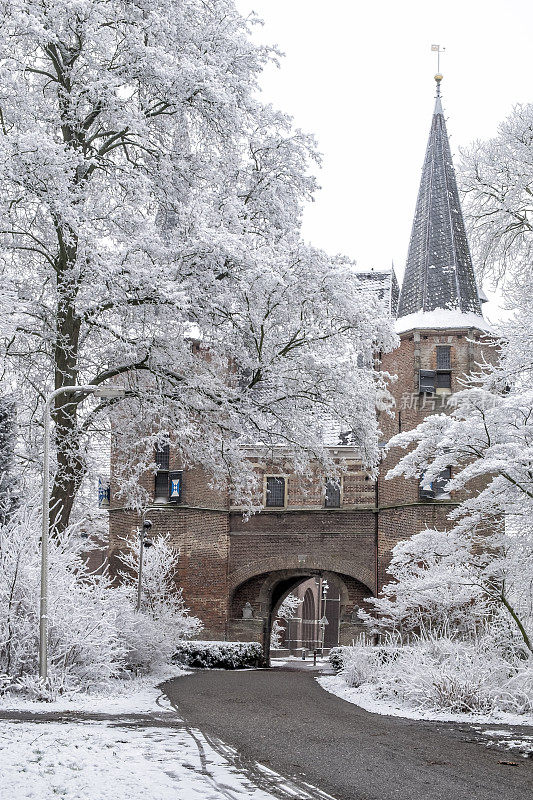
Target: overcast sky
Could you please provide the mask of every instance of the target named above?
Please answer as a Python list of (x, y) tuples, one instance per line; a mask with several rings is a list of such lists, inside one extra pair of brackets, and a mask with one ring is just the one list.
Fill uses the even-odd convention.
[(324, 163), (319, 175), (321, 191), (305, 213), (304, 238), (332, 253), (341, 252), (355, 259), (361, 268), (388, 268), (392, 261), (402, 275), (434, 100), (436, 60), (430, 44), (439, 44), (447, 49), (441, 60), (443, 102), (455, 163), (458, 159), (458, 148), (477, 138), (486, 138), (496, 133), (497, 125), (518, 102), (532, 102), (531, 43), (533, 32), (533, 0), (447, 0), (439, 3), (426, 0), (382, 0), (374, 3), (357, 0), (236, 0), (242, 14), (255, 10), (266, 24), (254, 34), (260, 41), (277, 44), (285, 54), (279, 70), (269, 67), (262, 81), (264, 98), (293, 116), (298, 126), (316, 135)]

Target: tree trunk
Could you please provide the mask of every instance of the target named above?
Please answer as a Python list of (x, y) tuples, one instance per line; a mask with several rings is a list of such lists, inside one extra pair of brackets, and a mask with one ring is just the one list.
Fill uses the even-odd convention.
[[(60, 533), (68, 526), (74, 500), (86, 468), (84, 456), (80, 449), (80, 437), (77, 410), (81, 398), (69, 393), (62, 393), (56, 398), (52, 414), (57, 463), (50, 499), (50, 522), (52, 531)], [(81, 320), (76, 313), (75, 302), (79, 283), (72, 277), (72, 269), (76, 262), (77, 248), (77, 241), (73, 231), (64, 231), (57, 225), (59, 252), (56, 269), (58, 298), (56, 309), (56, 335), (54, 353), (55, 389), (78, 385), (78, 360)], [(62, 246), (65, 240), (72, 242), (67, 246)]]

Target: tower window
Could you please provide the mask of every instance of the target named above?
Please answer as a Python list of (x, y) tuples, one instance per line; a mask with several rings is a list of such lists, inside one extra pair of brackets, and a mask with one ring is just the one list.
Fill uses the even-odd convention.
[(438, 345), (436, 348), (436, 352), (437, 370), (451, 370), (451, 347), (446, 345)]
[(326, 480), (325, 501), (325, 508), (339, 508), (341, 504), (341, 489), (340, 482), (330, 478)]
[(438, 345), (436, 348), (436, 362), (437, 366), (435, 387), (436, 386), (437, 393), (446, 394), (451, 392), (451, 347), (447, 345)]
[(451, 390), (451, 372), (437, 372), (436, 377), (436, 381), (435, 385), (436, 389), (446, 389)]
[(266, 476), (266, 498), (265, 505), (268, 507), (285, 507), (285, 478), (278, 476)]

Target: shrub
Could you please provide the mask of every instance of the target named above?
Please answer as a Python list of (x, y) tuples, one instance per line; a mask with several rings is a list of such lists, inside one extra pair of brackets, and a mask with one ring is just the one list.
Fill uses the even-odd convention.
[(467, 639), (425, 634), (419, 637), (412, 637), (410, 643), (401, 644), (400, 636), (388, 636), (380, 646), (370, 646), (362, 640), (353, 646), (338, 648), (334, 656), (335, 663), (340, 665), (340, 674), (347, 685), (353, 687), (368, 686), (376, 697), (415, 709), (467, 713), (481, 713), (502, 712), (527, 713), (533, 710), (533, 658), (526, 654), (518, 638), (514, 648), (502, 631), (500, 636), (495, 636), (491, 626), (479, 635)]
[(180, 642), (174, 653), (173, 661), (190, 667), (218, 669), (241, 669), (253, 667), (259, 667), (264, 665), (264, 659), (262, 647), (258, 642), (199, 641)]
[[(0, 693), (19, 691), (34, 697), (51, 699), (67, 690), (91, 688), (121, 674), (126, 670), (140, 667), (146, 671), (170, 661), (178, 641), (185, 636), (198, 634), (199, 620), (188, 616), (180, 595), (159, 596), (149, 579), (151, 565), (147, 556), (147, 584), (152, 586), (150, 602), (144, 603), (140, 614), (134, 611), (135, 593), (134, 581), (115, 587), (107, 574), (95, 575), (89, 573), (81, 557), (81, 540), (74, 527), (51, 539), (49, 555), (48, 654), (49, 678), (45, 685), (37, 679), (40, 575), (39, 518), (37, 503), (18, 508), (0, 528)], [(154, 546), (156, 566), (158, 562), (157, 550)]]
[(344, 655), (346, 648), (341, 646), (342, 647), (334, 647), (330, 649), (329, 656), (329, 661), (333, 669), (338, 672), (342, 669), (344, 660)]

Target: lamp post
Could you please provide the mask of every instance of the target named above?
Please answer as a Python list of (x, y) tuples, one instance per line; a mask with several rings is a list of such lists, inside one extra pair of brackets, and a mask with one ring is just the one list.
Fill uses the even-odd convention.
[(146, 513), (153, 509), (147, 508), (143, 511), (142, 518), (142, 524), (140, 532), (140, 547), (139, 558), (138, 577), (137, 594), (136, 611), (140, 612), (141, 607), (142, 589), (142, 576), (144, 552), (144, 548), (152, 546), (152, 541), (146, 538), (146, 534), (152, 528), (152, 522), (145, 518)]
[(49, 394), (45, 402), (44, 411), (43, 483), (42, 502), (41, 572), (40, 610), (39, 619), (39, 677), (46, 681), (48, 670), (47, 656), (48, 648), (48, 555), (49, 533), (49, 450), (50, 428), (50, 414), (52, 404), (59, 395), (65, 393), (78, 393), (111, 399), (124, 396), (126, 391), (123, 387), (107, 386), (98, 387), (89, 385), (81, 386), (72, 385), (58, 388)]

